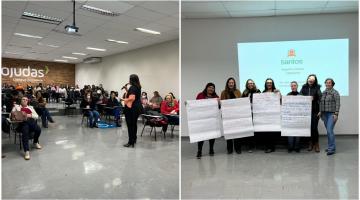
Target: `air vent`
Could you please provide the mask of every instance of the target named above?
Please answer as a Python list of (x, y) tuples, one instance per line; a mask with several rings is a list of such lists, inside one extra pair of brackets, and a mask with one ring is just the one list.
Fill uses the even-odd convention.
[(34, 13), (30, 12), (24, 11), (21, 17), (22, 19), (26, 19), (28, 20), (41, 22), (46, 23), (60, 25), (58, 24), (62, 23), (63, 19), (55, 17), (43, 15), (43, 14)]
[(100, 63), (102, 60), (102, 58), (100, 57), (90, 57), (85, 59), (84, 58), (83, 63), (90, 64)]

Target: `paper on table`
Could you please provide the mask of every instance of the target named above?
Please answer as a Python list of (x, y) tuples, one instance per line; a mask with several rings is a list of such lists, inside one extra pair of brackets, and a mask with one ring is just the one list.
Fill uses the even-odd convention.
[(252, 121), (250, 98), (238, 98), (236, 99), (221, 100), (221, 107), (222, 119), (224, 135), (225, 139), (243, 138), (244, 137), (254, 136), (254, 129)]
[(311, 96), (284, 96), (282, 99), (281, 128), (281, 136), (296, 136), (311, 137), (311, 111), (312, 101)]
[(192, 143), (207, 140), (221, 137), (220, 111), (218, 105), (217, 99), (206, 99), (202, 100), (191, 100), (187, 101), (186, 109), (188, 118), (188, 128), (190, 139), (190, 143)]
[(259, 93), (257, 94), (253, 94), (253, 120), (254, 128), (255, 132), (264, 132), (281, 131), (281, 120), (280, 116), (281, 112), (280, 105), (280, 94), (276, 93)]

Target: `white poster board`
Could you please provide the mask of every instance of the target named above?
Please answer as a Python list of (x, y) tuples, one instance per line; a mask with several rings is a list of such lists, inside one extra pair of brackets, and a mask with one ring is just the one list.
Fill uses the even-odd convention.
[(203, 100), (188, 100), (186, 103), (186, 107), (188, 123), (188, 128), (190, 139), (190, 143), (193, 143), (221, 137), (221, 131), (220, 112), (217, 99), (205, 99)]
[(235, 99), (221, 100), (221, 106), (222, 122), (224, 134), (225, 139), (243, 138), (244, 137), (254, 136), (254, 129), (252, 121), (251, 106), (249, 98), (237, 98)]
[(281, 131), (281, 119), (280, 115), (281, 110), (280, 105), (280, 94), (278, 93), (272, 93), (268, 92), (270, 93), (257, 93), (253, 94), (253, 120), (254, 128), (255, 132), (270, 132)]
[(311, 137), (311, 118), (312, 96), (285, 96), (282, 98), (281, 121), (281, 136), (294, 136)]

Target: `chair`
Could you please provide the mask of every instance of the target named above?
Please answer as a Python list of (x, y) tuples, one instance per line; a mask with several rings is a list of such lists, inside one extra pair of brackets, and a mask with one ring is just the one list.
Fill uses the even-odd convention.
[(74, 115), (76, 108), (75, 106), (70, 106), (74, 104), (74, 102), (72, 98), (68, 98), (64, 100), (66, 101), (64, 103), (65, 109), (65, 114), (64, 112), (65, 116), (68, 112), (69, 114), (69, 111), (72, 111), (73, 116)]
[[(156, 137), (157, 132), (156, 131), (156, 127), (162, 127), (167, 124), (164, 124), (165, 121), (163, 116), (159, 115), (155, 115), (141, 114), (141, 115), (144, 119), (145, 120), (144, 125), (141, 134), (142, 137), (145, 128), (146, 126), (150, 126), (151, 128), (150, 133), (150, 137), (153, 130), (154, 130), (155, 134), (155, 142), (157, 139), (157, 135)], [(164, 134), (164, 138), (166, 138), (165, 131)]]
[[(22, 132), (18, 130), (19, 124), (23, 121), (13, 121), (9, 118), (7, 118), (8, 123), (10, 123), (10, 134), (12, 130), (14, 133), (14, 144), (16, 144), (16, 138), (19, 137), (19, 147), (21, 151), (22, 147)], [(29, 140), (33, 140), (33, 138), (34, 132), (30, 132), (29, 135), (30, 133), (29, 138)]]
[(82, 117), (81, 126), (83, 125), (83, 122), (86, 117), (86, 124), (88, 128), (89, 124), (89, 122), (88, 124), (89, 120), (89, 116), (87, 112), (83, 109), (82, 108), (82, 113), (83, 113)]

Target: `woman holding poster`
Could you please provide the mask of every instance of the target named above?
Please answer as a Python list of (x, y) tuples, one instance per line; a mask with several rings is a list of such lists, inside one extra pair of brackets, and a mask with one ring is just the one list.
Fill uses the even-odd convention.
[[(246, 82), (245, 87), (246, 89), (243, 91), (242, 96), (243, 97), (249, 97), (250, 99), (250, 103), (252, 103), (253, 98), (253, 94), (256, 93), (260, 93), (262, 92), (258, 89), (257, 88), (254, 81), (252, 79), (248, 79)], [(248, 140), (248, 146), (249, 144), (248, 151), (250, 153), (252, 153), (254, 148), (255, 148), (255, 136), (250, 136), (252, 137), (247, 137), (246, 140)]]
[(336, 84), (335, 83), (332, 78), (327, 78), (325, 82), (326, 88), (322, 95), (320, 102), (320, 111), (318, 115), (319, 116), (321, 116), (327, 131), (328, 142), (327, 155), (330, 155), (335, 154), (336, 149), (335, 140), (335, 136), (333, 130), (338, 117), (340, 106), (340, 96), (337, 90), (336, 90), (332, 87)]
[[(266, 132), (265, 135), (264, 140), (265, 138), (265, 153), (270, 153), (275, 151), (275, 146), (276, 140), (280, 137), (280, 133), (276, 132)], [(267, 78), (264, 85), (265, 89), (264, 89), (263, 93), (268, 92), (277, 93), (281, 95), (279, 90), (276, 89), (273, 79), (269, 78)]]
[(319, 102), (321, 98), (321, 94), (320, 87), (321, 87), (318, 83), (318, 82), (317, 78), (315, 74), (310, 74), (307, 79), (306, 84), (303, 85), (301, 91), (300, 89), (300, 94), (304, 96), (312, 96), (312, 104), (311, 125), (311, 139), (309, 143), (309, 146), (308, 151), (313, 151), (311, 150), (315, 149), (315, 152), (320, 153), (319, 140), (318, 123), (319, 119), (318, 114), (320, 109), (319, 108)]
[[(291, 153), (293, 150), (297, 152), (298, 154), (300, 151), (300, 147), (299, 145), (300, 141), (300, 137), (288, 137), (288, 153)], [(300, 94), (297, 90), (298, 88), (298, 83), (296, 81), (292, 81), (290, 84), (291, 90), (287, 95), (291, 95), (296, 96)]]
[[(236, 83), (234, 78), (233, 77), (229, 77), (227, 81), (225, 86), (225, 90), (222, 91), (220, 99), (223, 100), (227, 99), (231, 99), (240, 98), (241, 96), (241, 92), (236, 87)], [(233, 150), (234, 148), (237, 154), (241, 154), (241, 145), (239, 137), (238, 139), (228, 139), (227, 142), (227, 150), (228, 154), (232, 154), (233, 152)]]
[[(219, 98), (215, 91), (215, 84), (213, 83), (207, 83), (206, 86), (203, 91), (198, 94), (196, 98), (196, 100), (202, 99), (215, 98)], [(204, 143), (204, 141), (200, 141), (199, 143), (198, 141), (198, 147), (197, 158), (200, 159), (202, 155), (202, 147)], [(211, 156), (215, 155), (214, 154), (214, 150), (213, 149), (215, 141), (215, 139), (210, 139), (209, 142), (210, 147), (209, 154)]]

